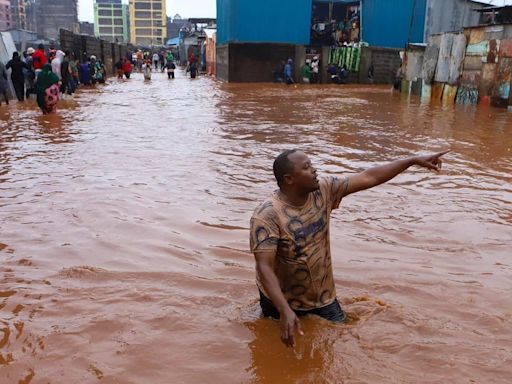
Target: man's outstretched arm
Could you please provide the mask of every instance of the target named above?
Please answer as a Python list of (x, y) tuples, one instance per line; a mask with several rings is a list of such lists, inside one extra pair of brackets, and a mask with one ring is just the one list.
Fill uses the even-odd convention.
[(359, 173), (349, 176), (348, 187), (345, 196), (356, 192), (374, 187), (390, 180), (410, 167), (416, 165), (439, 172), (441, 170), (442, 164), (441, 157), (450, 151), (449, 150), (430, 155), (417, 156), (399, 160), (380, 166), (374, 167)]

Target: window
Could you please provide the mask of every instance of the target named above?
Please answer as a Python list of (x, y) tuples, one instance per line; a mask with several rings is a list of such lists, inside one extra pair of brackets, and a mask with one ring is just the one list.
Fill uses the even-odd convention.
[(123, 25), (123, 19), (113, 19), (114, 23), (114, 25)]
[(114, 33), (118, 35), (123, 35), (124, 31), (123, 27), (115, 27), (114, 29)]
[(151, 18), (151, 12), (147, 12), (137, 11), (135, 13), (135, 18)]
[(113, 12), (113, 16), (121, 17), (122, 15), (122, 11), (120, 10), (114, 10)]
[(113, 29), (110, 27), (100, 27), (99, 30), (100, 34), (111, 34), (113, 33)]
[(146, 3), (136, 2), (135, 5), (135, 9), (140, 9), (147, 10), (151, 9), (151, 5), (150, 3)]
[(101, 16), (112, 16), (112, 11), (110, 10), (104, 10), (100, 9), (98, 12), (98, 15)]
[(135, 20), (135, 26), (138, 27), (151, 27), (151, 21), (149, 20)]
[(147, 28), (136, 28), (136, 34), (139, 35), (151, 35), (152, 31), (151, 29)]
[(152, 8), (155, 10), (160, 10), (162, 9), (162, 5), (159, 1), (158, 3), (154, 3), (152, 4)]
[(112, 19), (108, 18), (99, 18), (98, 21), (99, 25), (111, 25), (112, 23)]
[(157, 19), (161, 19), (162, 17), (162, 16), (161, 12), (153, 12), (153, 18)]

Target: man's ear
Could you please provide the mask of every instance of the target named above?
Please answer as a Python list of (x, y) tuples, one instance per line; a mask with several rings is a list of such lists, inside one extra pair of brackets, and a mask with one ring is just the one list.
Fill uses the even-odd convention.
[(285, 174), (283, 177), (284, 183), (287, 185), (292, 185), (293, 183), (293, 176), (290, 174)]

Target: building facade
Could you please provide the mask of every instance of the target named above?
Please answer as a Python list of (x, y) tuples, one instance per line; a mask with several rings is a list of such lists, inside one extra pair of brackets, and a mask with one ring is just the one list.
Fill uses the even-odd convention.
[(171, 20), (171, 18), (167, 18), (167, 39), (172, 39), (180, 36), (180, 30), (183, 28), (190, 27), (189, 23), (187, 19), (182, 19), (180, 15), (176, 14)]
[(166, 0), (130, 0), (129, 7), (130, 33), (130, 39), (132, 44), (146, 46), (161, 46), (165, 44), (166, 30)]
[(95, 34), (95, 32), (94, 23), (86, 22), (79, 22), (79, 32), (80, 34), (94, 36)]
[(10, 0), (0, 0), (0, 31), (4, 31), (11, 28), (12, 27), (12, 23), (10, 9)]
[(60, 35), (59, 32), (60, 28), (69, 30), (78, 34), (79, 30), (77, 3), (77, 0), (36, 0), (36, 31), (39, 35), (52, 40), (58, 40)]
[(26, 13), (26, 0), (10, 0), (10, 9), (12, 24), (12, 28), (23, 29), (28, 29)]
[(97, 37), (114, 42), (120, 42), (125, 43), (129, 42), (128, 15), (128, 7), (126, 4), (122, 4), (121, 0), (96, 0), (94, 4), (94, 33)]

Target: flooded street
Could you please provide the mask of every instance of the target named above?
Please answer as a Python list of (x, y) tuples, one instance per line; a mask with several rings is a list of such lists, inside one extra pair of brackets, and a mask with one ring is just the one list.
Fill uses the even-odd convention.
[[(458, 106), (428, 105), (390, 93), (389, 87), (346, 86), (290, 87), (267, 84), (224, 84), (205, 77), (192, 81), (179, 71), (174, 82), (157, 72), (147, 84), (138, 73), (133, 79), (81, 91), (74, 99), (61, 102), (56, 116), (42, 116), (33, 101), (0, 109), (0, 383), (323, 383), (509, 383), (512, 376), (512, 117), (506, 110)], [(337, 295), (349, 317), (349, 324), (333, 325), (315, 316), (303, 319), (304, 334), (293, 351), (280, 342), (277, 322), (260, 318), (253, 257), (249, 252), (249, 220), (255, 207), (276, 188), (272, 172), (272, 160), (281, 150), (295, 147), (306, 150), (322, 175), (347, 174), (412, 154), (450, 149), (440, 176), (415, 167), (385, 185), (347, 197), (331, 219), (331, 245)]]

